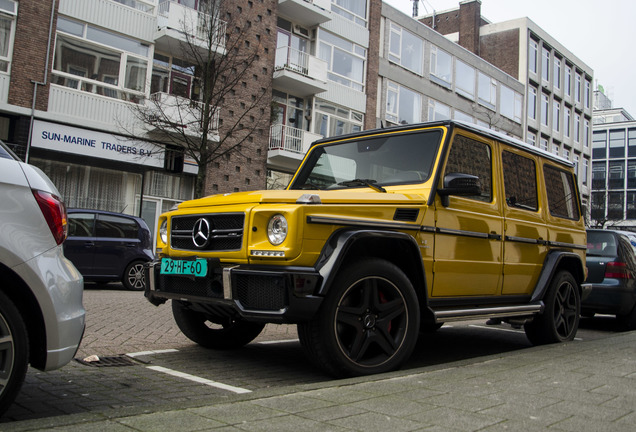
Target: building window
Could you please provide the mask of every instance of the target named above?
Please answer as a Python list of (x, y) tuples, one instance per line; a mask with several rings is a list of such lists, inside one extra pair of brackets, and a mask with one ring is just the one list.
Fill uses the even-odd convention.
[(496, 80), (481, 72), (479, 72), (478, 77), (478, 95), (479, 103), (492, 109), (492, 110), (496, 110), (496, 102), (497, 84)]
[(565, 93), (567, 96), (571, 96), (572, 75), (572, 71), (571, 67), (566, 65), (565, 70), (565, 76), (564, 83)]
[(553, 100), (553, 130), (557, 132), (561, 131), (560, 130), (560, 120), (561, 114), (560, 109), (560, 105), (559, 101), (555, 100)]
[(451, 118), (450, 107), (446, 105), (432, 99), (429, 99), (428, 121), (432, 121), (441, 120), (446, 120)]
[(630, 128), (628, 131), (628, 156), (631, 157), (636, 157), (636, 128)]
[(589, 160), (584, 158), (583, 161), (582, 183), (583, 185), (587, 185), (588, 183), (589, 162)]
[(625, 184), (624, 180), (625, 176), (625, 161), (612, 161), (609, 163), (608, 176), (608, 189), (625, 189)]
[(569, 138), (571, 135), (571, 109), (567, 107), (565, 107), (564, 124), (564, 135)]
[(627, 192), (627, 209), (626, 218), (629, 219), (636, 219), (636, 192)]
[(453, 114), (453, 118), (456, 120), (463, 121), (469, 123), (474, 123), (474, 118), (468, 114), (458, 110), (455, 110)]
[(581, 119), (579, 114), (575, 114), (574, 129), (574, 138), (576, 143), (580, 142), (580, 121)]
[(331, 0), (331, 11), (362, 26), (366, 27), (367, 0)]
[(390, 27), (389, 54), (389, 60), (419, 75), (423, 75), (423, 51), (424, 43), (422, 39), (410, 32), (391, 22)]
[(623, 158), (625, 154), (625, 132), (624, 128), (619, 130), (611, 130), (609, 133), (609, 158)]
[(606, 166), (605, 162), (593, 162), (592, 167), (592, 188), (596, 190), (602, 190), (606, 189)]
[(575, 99), (577, 103), (581, 103), (581, 76), (578, 72), (575, 75)]
[(590, 125), (589, 120), (585, 119), (584, 122), (584, 137), (583, 135), (584, 146), (585, 148), (589, 148), (590, 127)]
[(57, 24), (58, 31), (53, 66), (53, 83), (104, 96), (136, 102), (140, 102), (145, 96), (148, 67), (149, 47), (134, 39), (86, 24), (76, 22), (60, 17)]
[(446, 87), (450, 88), (452, 83), (452, 57), (451, 55), (435, 46), (431, 46), (431, 64), (430, 66), (431, 80), (436, 83)]
[(636, 188), (636, 160), (631, 160), (629, 161), (628, 162), (628, 173), (627, 184), (627, 188)]
[(553, 78), (554, 88), (558, 90), (560, 90), (561, 86), (561, 60), (555, 57), (554, 59), (553, 66)]
[(200, 82), (195, 77), (195, 65), (182, 60), (155, 52), (153, 62), (150, 93), (166, 93), (181, 97), (197, 100), (200, 96)]
[(608, 219), (621, 220), (624, 218), (624, 192), (608, 192), (608, 211), (607, 215)]
[(10, 69), (14, 40), (15, 24), (15, 16), (17, 12), (17, 3), (11, 0), (2, 0), (0, 3), (0, 27), (0, 72), (10, 73)]
[(592, 159), (605, 159), (606, 157), (607, 135), (607, 131), (593, 131), (592, 154)]
[(518, 123), (521, 123), (522, 111), (522, 95), (503, 85), (502, 84), (501, 89), (500, 110), (502, 115)]
[(528, 104), (527, 108), (528, 112), (528, 117), (534, 120), (536, 120), (537, 101), (537, 89), (533, 87), (528, 87)]
[(560, 153), (560, 149), (558, 144), (557, 143), (553, 143), (552, 148), (552, 153), (553, 153), (558, 156)]
[(329, 80), (354, 89), (358, 91), (364, 91), (364, 76), (365, 62), (367, 53), (365, 49), (359, 45), (353, 43), (331, 33), (321, 30), (319, 44), (319, 58), (327, 62), (328, 76)]
[(540, 141), (540, 148), (543, 150), (547, 151), (548, 149), (548, 140), (545, 138), (541, 138)]
[(605, 206), (606, 192), (593, 192), (591, 197), (592, 199), (591, 215), (590, 215), (592, 219), (600, 222), (605, 219)]
[(590, 81), (586, 80), (585, 83), (584, 103), (585, 108), (589, 109), (590, 107), (591, 93), (591, 85)]
[(405, 124), (417, 123), (422, 120), (421, 116), (422, 96), (418, 93), (392, 82), (388, 82), (387, 96), (386, 119), (394, 123)]
[(456, 77), (455, 84), (457, 93), (466, 97), (472, 100), (476, 99), (475, 98), (475, 83), (476, 73), (474, 68), (465, 63), (460, 60), (456, 60)]
[(363, 114), (353, 110), (339, 106), (323, 100), (317, 99), (316, 101), (314, 115), (315, 119), (314, 124), (314, 131), (324, 137), (336, 136), (361, 131), (363, 126)]
[(544, 47), (543, 49), (542, 47), (542, 80), (545, 82), (549, 82), (550, 59), (550, 51)]
[(541, 111), (541, 121), (542, 125), (547, 126), (548, 126), (549, 118), (549, 97), (546, 93), (542, 93), (541, 98), (542, 98)]
[(528, 132), (526, 140), (527, 143), (533, 146), (536, 146), (536, 134)]
[(537, 73), (538, 55), (538, 43), (534, 40), (530, 40), (529, 45), (529, 71), (535, 74)]

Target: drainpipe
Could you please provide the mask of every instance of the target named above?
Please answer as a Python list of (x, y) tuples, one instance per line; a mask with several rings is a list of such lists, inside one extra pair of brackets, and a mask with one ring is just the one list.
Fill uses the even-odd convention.
[(29, 130), (29, 134), (27, 142), (27, 147), (26, 151), (25, 162), (29, 163), (29, 158), (32, 139), (35, 110), (37, 98), (37, 92), (38, 86), (46, 86), (48, 81), (48, 72), (50, 56), (50, 51), (53, 29), (56, 1), (54, 0), (52, 2), (50, 20), (48, 38), (46, 56), (45, 62), (44, 79), (42, 83), (31, 79), (32, 84), (34, 85), (30, 121)]

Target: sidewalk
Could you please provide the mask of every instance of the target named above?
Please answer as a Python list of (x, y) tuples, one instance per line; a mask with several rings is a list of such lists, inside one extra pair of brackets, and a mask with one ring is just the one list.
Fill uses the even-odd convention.
[(251, 394), (197, 401), (183, 406), (158, 407), (151, 412), (142, 408), (46, 418), (0, 425), (1, 431), (202, 431), (365, 431), (497, 431), (501, 430), (516, 431), (550, 430), (561, 431), (634, 431), (636, 426), (636, 332), (628, 332), (602, 339), (529, 348), (521, 351), (382, 375), (278, 389), (274, 391), (260, 390)]

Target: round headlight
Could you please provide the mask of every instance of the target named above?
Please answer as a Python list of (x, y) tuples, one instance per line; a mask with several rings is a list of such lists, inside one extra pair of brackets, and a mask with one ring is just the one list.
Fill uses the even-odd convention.
[(168, 221), (164, 220), (161, 225), (159, 232), (161, 241), (165, 244), (168, 244), (168, 235), (167, 222)]
[(269, 240), (272, 245), (280, 245), (285, 239), (287, 235), (288, 227), (287, 221), (285, 217), (280, 214), (276, 214), (269, 219), (268, 227), (267, 231)]

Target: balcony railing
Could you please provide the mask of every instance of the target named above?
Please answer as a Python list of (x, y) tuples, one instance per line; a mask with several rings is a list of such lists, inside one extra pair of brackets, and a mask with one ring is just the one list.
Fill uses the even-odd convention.
[(268, 159), (267, 164), (270, 169), (292, 172), (297, 169), (301, 161), (313, 142), (323, 137), (321, 135), (312, 133), (304, 130), (281, 124), (276, 124), (271, 126), (270, 131), (270, 138), (268, 152)]
[(277, 48), (276, 53), (275, 66), (275, 70), (286, 69), (308, 76), (309, 72), (309, 54), (287, 46)]
[(270, 139), (269, 150), (283, 150), (294, 153), (300, 154), (304, 154), (303, 143), (303, 130), (281, 124), (277, 124), (272, 126), (270, 130)]

